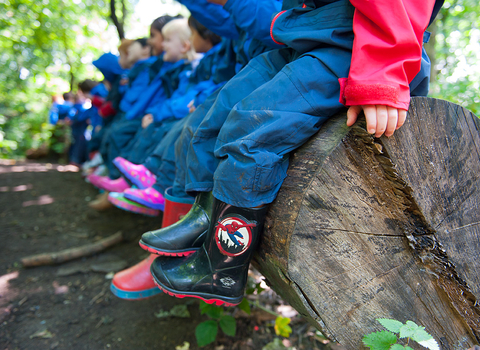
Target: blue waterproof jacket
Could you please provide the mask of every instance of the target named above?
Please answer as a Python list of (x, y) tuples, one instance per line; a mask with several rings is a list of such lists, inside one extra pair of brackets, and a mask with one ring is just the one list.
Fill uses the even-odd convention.
[[(188, 104), (193, 100), (201, 104), (206, 97), (205, 92), (209, 94), (223, 85), (225, 81), (231, 78), (234, 73), (234, 68), (232, 64), (230, 67), (230, 74), (226, 74), (226, 70), (222, 70), (222, 74), (216, 74), (217, 67), (218, 63), (223, 64), (224, 58), (223, 54), (226, 41), (223, 41), (216, 45), (206, 53), (204, 55), (195, 68), (194, 71), (182, 74), (179, 85), (170, 98), (162, 103), (157, 109), (152, 109), (151, 113), (153, 114), (156, 123), (169, 118), (174, 118), (179, 119), (185, 117), (189, 112)], [(224, 78), (223, 82), (218, 80)], [(222, 69), (225, 67), (222, 65)]]
[(120, 103), (119, 107), (122, 112), (126, 112), (130, 110), (143, 93), (149, 84), (150, 80), (150, 66), (154, 63), (162, 57), (155, 56), (148, 59), (139, 61), (134, 65), (128, 74), (129, 83)]
[(117, 79), (117, 77), (125, 73), (125, 69), (122, 68), (119, 63), (119, 57), (111, 53), (105, 53), (92, 63), (104, 76), (104, 79), (112, 83)]
[(179, 86), (182, 74), (183, 73), (191, 71), (191, 63), (185, 60), (181, 60), (174, 63), (164, 62), (159, 72), (145, 89), (142, 93), (141, 98), (127, 111), (125, 118), (129, 120), (141, 118), (146, 114), (150, 113), (154, 115), (160, 107), (174, 92)]
[[(251, 59), (268, 50), (279, 47), (269, 36), (271, 19), (281, 8), (283, 2), (276, 0), (266, 0), (261, 2), (254, 0), (229, 0), (224, 7), (210, 3), (206, 0), (180, 0), (180, 2), (186, 6), (195, 18), (205, 26), (219, 35), (233, 40), (230, 45), (235, 54), (234, 58), (236, 63), (236, 72), (240, 71)], [(237, 31), (238, 36), (232, 37), (231, 33)]]

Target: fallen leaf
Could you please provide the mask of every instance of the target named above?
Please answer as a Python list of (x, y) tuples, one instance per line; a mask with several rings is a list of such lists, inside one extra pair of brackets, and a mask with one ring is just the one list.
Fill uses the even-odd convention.
[(44, 330), (38, 331), (34, 333), (34, 334), (30, 336), (30, 339), (36, 338), (40, 338), (47, 339), (53, 338), (53, 336), (51, 332), (46, 329)]

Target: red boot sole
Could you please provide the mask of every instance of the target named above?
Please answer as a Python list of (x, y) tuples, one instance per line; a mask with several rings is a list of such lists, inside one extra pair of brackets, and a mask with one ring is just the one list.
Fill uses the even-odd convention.
[(160, 251), (150, 247), (146, 245), (141, 242), (139, 242), (140, 247), (145, 250), (153, 254), (155, 254), (161, 256), (168, 256), (177, 257), (188, 256), (196, 252), (198, 250), (194, 250), (182, 252), (170, 252)]
[(206, 299), (202, 297), (195, 295), (182, 294), (178, 293), (172, 292), (166, 289), (159, 284), (158, 284), (156, 280), (154, 279), (155, 284), (157, 285), (160, 290), (169, 295), (178, 298), (196, 298), (201, 300), (207, 303), (208, 304), (214, 304), (215, 306), (219, 306), (232, 307), (236, 306), (241, 303), (231, 303), (218, 299)]

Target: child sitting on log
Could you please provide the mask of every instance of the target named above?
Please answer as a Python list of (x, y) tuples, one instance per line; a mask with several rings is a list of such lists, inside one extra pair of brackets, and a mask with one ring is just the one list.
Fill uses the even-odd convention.
[(157, 71), (156, 66), (151, 65), (148, 76), (144, 77), (149, 83), (142, 91), (141, 95), (131, 106), (125, 114), (124, 120), (116, 126), (112, 127), (110, 133), (106, 136), (108, 145), (106, 152), (102, 152), (102, 156), (109, 170), (109, 176), (104, 177), (92, 176), (88, 179), (96, 186), (111, 191), (120, 192), (127, 188), (125, 182), (120, 173), (113, 165), (113, 159), (125, 152), (129, 152), (135, 147), (136, 141), (141, 140), (145, 129), (152, 121), (151, 109), (155, 110), (169, 99), (179, 86), (182, 77), (191, 71), (191, 63), (195, 57), (195, 53), (189, 41), (190, 33), (186, 19), (176, 19), (166, 24), (162, 31), (166, 30), (168, 34), (165, 38), (165, 50), (163, 57), (159, 57), (155, 63), (161, 61), (161, 66)]
[(326, 120), (347, 106), (347, 125), (353, 125), (362, 110), (365, 114), (368, 132), (376, 137), (392, 135), (405, 121), (411, 95), (424, 79), (413, 80), (421, 68), (423, 35), (435, 11), (442, 1), (429, 0), (421, 3), (411, 0), (376, 1), (338, 0), (327, 1), (310, 0), (284, 2), (284, 10), (273, 18), (271, 26), (272, 39), (285, 47), (268, 52), (253, 60), (222, 88), (213, 105), (194, 134), (187, 157), (186, 190), (196, 195), (196, 201), (189, 213), (176, 224), (143, 235), (139, 245), (158, 256), (151, 265), (151, 273), (159, 287), (168, 294), (179, 297), (195, 297), (219, 305), (237, 305), (243, 298), (249, 263), (259, 240), (268, 206), (275, 198), (286, 175), (290, 153), (299, 147), (315, 134)]

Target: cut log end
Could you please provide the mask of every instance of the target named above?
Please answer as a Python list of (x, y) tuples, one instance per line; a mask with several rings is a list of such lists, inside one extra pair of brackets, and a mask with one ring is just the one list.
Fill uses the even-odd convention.
[(445, 349), (465, 349), (477, 344), (480, 338), (480, 275), (480, 224), (480, 195), (479, 191), (480, 153), (479, 121), (473, 114), (449, 102), (427, 98), (413, 98), (406, 124), (390, 138), (375, 139), (365, 131), (361, 123), (349, 129), (345, 124), (345, 114), (332, 118), (318, 134), (292, 155), (288, 175), (276, 200), (270, 208), (261, 248), (256, 257), (258, 269), (264, 274), (274, 289), (330, 338), (350, 348), (358, 348), (363, 334), (382, 329), (375, 318), (393, 318), (403, 322), (411, 320), (425, 327)]

